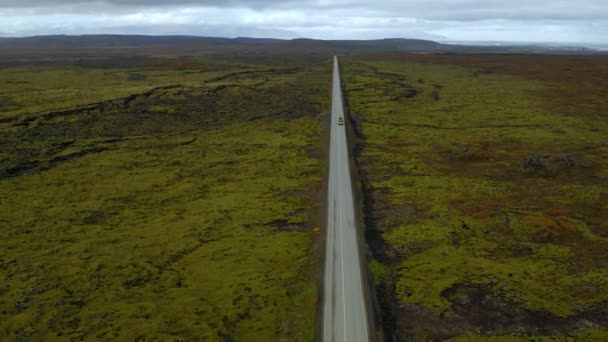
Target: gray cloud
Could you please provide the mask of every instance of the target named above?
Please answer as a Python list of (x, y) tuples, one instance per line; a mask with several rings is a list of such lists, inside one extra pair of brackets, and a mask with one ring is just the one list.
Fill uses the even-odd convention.
[(608, 15), (608, 2), (603, 0), (548, 0), (513, 0), (509, 1), (483, 0), (412, 0), (408, 1), (392, 0), (378, 0), (373, 2), (358, 0), (285, 0), (281, 1), (271, 0), (126, 0), (100, 0), (96, 1), (76, 0), (2, 0), (0, 4), (0, 8), (13, 8), (37, 10), (36, 13), (55, 13), (70, 10), (88, 12), (102, 8), (110, 10), (136, 10), (147, 8), (205, 7), (266, 9), (331, 10), (354, 9), (364, 12), (373, 12), (384, 15), (417, 17), (429, 19), (458, 20), (515, 19), (522, 20), (533, 19), (554, 20), (605, 19)]
[(97, 1), (69, 0), (0, 0), (0, 30), (8, 35), (21, 35), (55, 33), (124, 33), (221, 35), (228, 36), (241, 35), (262, 36), (266, 35), (280, 38), (307, 36), (318, 38), (372, 38), (414, 36), (425, 37), (446, 37), (459, 40), (562, 41), (595, 41), (608, 42), (608, 0), (513, 0), (509, 1), (483, 0), (377, 0), (372, 2), (361, 0), (255, 0), (251, 1), (239, 0), (101, 0)]

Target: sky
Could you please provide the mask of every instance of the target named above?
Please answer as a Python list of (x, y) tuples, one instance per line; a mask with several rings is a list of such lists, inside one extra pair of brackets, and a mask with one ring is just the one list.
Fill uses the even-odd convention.
[(416, 38), (436, 40), (467, 41), (549, 42), (592, 43), (608, 44), (608, 0), (354, 0), (138, 0), (0, 0), (0, 36), (22, 36), (56, 34), (134, 34), (167, 35), (171, 34), (232, 37), (246, 36), (251, 37), (342, 39)]

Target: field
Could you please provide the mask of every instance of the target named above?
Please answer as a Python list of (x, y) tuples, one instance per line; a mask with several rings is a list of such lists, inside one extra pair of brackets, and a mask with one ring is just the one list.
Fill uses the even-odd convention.
[(67, 61), (6, 63), (0, 70), (0, 227), (0, 340), (207, 340), (211, 341), (274, 340), (306, 341), (314, 337), (317, 296), (315, 237), (318, 233), (319, 194), (324, 174), (321, 140), (323, 115), (329, 107), (330, 60), (288, 62), (270, 65), (260, 61), (204, 57), (125, 58), (109, 57), (84, 63)]
[(343, 58), (342, 66), (345, 90), (356, 131), (356, 160), (362, 180), (368, 245), (374, 257), (369, 266), (382, 314), (384, 332), (389, 340), (517, 341), (564, 340), (604, 341), (608, 339), (608, 144), (607, 98), (608, 58), (597, 56), (571, 56), (384, 54)]
[[(191, 49), (119, 49), (16, 52), (0, 56), (0, 340), (114, 340), (311, 341), (315, 336), (323, 218), (326, 119), (329, 106), (332, 47), (300, 40), (279, 48), (255, 44)], [(608, 58), (599, 56), (388, 54), (342, 56), (342, 74), (354, 132), (355, 161), (360, 175), (367, 242), (372, 255), (368, 267), (379, 306), (383, 332), (387, 340), (516, 341), (604, 341), (608, 339), (608, 104)]]

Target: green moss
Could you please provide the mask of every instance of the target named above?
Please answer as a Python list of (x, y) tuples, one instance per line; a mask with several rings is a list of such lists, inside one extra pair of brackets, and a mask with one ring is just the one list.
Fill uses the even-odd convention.
[(589, 341), (605, 341), (608, 337), (608, 332), (607, 330), (597, 329), (584, 329), (582, 330), (581, 330), (576, 333), (576, 337), (578, 340)]
[(374, 284), (381, 284), (387, 282), (390, 278), (391, 274), (390, 273), (390, 269), (381, 263), (375, 260), (371, 260), (368, 265), (368, 271), (371, 277)]
[(559, 341), (563, 342), (580, 341), (595, 341), (593, 342), (605, 341), (608, 336), (606, 330), (583, 329), (575, 332), (572, 336), (533, 336), (521, 334), (504, 335), (496, 336), (482, 336), (470, 334), (471, 335), (464, 335), (448, 339), (449, 342), (465, 342), (469, 341), (473, 342), (477, 341), (490, 342), (504, 342), (532, 341), (544, 342)]
[[(603, 200), (608, 192), (605, 179), (608, 164), (602, 156), (603, 134), (608, 134), (608, 125), (589, 121), (588, 117), (548, 111), (544, 96), (555, 84), (455, 66), (426, 65), (372, 56), (344, 58), (344, 80), (350, 108), (359, 117), (362, 136), (359, 164), (371, 191), (374, 221), (388, 247), (383, 253), (390, 259), (396, 294), (400, 302), (415, 304), (438, 315), (453, 309), (449, 293), (463, 284), (487, 289), (500, 300), (517, 305), (531, 312), (546, 312), (558, 317), (575, 317), (590, 305), (602, 305), (608, 301), (604, 271), (608, 242), (605, 238), (607, 213)], [(533, 154), (569, 156), (571, 165), (553, 174), (524, 171), (524, 161)], [(486, 337), (497, 341), (503, 337)]]
[(142, 93), (158, 87), (180, 84), (186, 86), (194, 86), (222, 75), (231, 70), (238, 70), (236, 66), (227, 65), (215, 70), (187, 70), (179, 69), (155, 70), (153, 66), (147, 66), (148, 70), (143, 70), (139, 74), (146, 76), (144, 80), (135, 82), (129, 81), (130, 69), (112, 69), (73, 67), (16, 67), (2, 68), (0, 75), (0, 84), (4, 84), (0, 92), (0, 96), (12, 100), (8, 111), (2, 111), (2, 116), (7, 117), (22, 114), (29, 114), (46, 111), (62, 110), (123, 97), (137, 93)]
[[(314, 337), (317, 287), (312, 275), (316, 261), (313, 257), (314, 195), (320, 185), (321, 165), (315, 153), (320, 147), (318, 109), (327, 106), (327, 88), (315, 83), (329, 84), (329, 68), (316, 66), (303, 71), (309, 81), (302, 82), (298, 75), (265, 73), (266, 86), (247, 88), (246, 82), (261, 81), (258, 74), (250, 74), (248, 79), (231, 81), (235, 93), (204, 85), (162, 89), (127, 101), (117, 100), (91, 111), (53, 117), (39, 117), (35, 124), (11, 127), (3, 136), (3, 151), (8, 158), (2, 166), (9, 167), (34, 160), (36, 164), (0, 178), (1, 209), (0, 252), (0, 341), (24, 337), (37, 340), (69, 339), (114, 340), (162, 339), (245, 340), (310, 340)], [(301, 97), (275, 107), (276, 99), (265, 96), (281, 88), (288, 94), (302, 87), (312, 89)], [(148, 74), (146, 79), (172, 77)]]
[[(484, 342), (527, 342), (531, 341), (531, 337), (523, 335), (512, 335), (490, 336), (462, 335), (464, 336), (460, 336), (446, 340), (450, 342), (473, 342), (477, 341)], [(573, 341), (573, 339), (564, 337), (558, 338), (551, 336), (534, 336), (533, 341), (543, 342), (562, 341), (564, 342), (569, 341)]]

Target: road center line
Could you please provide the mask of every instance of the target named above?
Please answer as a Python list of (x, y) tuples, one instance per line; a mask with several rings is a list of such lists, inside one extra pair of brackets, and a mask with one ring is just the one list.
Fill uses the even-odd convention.
[[(357, 232), (354, 215), (354, 205), (348, 153), (348, 145), (345, 124), (345, 116), (342, 99), (342, 93), (338, 59), (334, 58), (333, 68), (332, 107), (331, 122), (329, 191), (328, 198), (330, 204), (328, 215), (328, 238), (326, 247), (327, 255), (325, 272), (325, 300), (323, 334), (323, 342), (369, 342), (368, 322), (364, 294), (362, 290), (363, 284), (361, 273), (361, 261), (358, 249)], [(342, 300), (342, 315), (338, 314), (339, 306), (338, 300)], [(349, 270), (349, 281), (347, 286), (345, 269)], [(337, 276), (342, 276), (340, 290)], [(340, 259), (339, 272), (338, 267), (336, 258)], [(337, 321), (342, 318), (342, 325)]]

